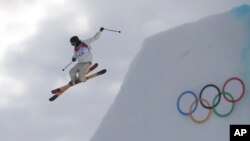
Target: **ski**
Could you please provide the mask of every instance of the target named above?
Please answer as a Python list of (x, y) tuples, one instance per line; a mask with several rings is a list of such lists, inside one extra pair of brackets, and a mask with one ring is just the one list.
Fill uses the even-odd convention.
[[(73, 85), (71, 84), (70, 83), (61, 87), (51, 91), (53, 95), (54, 93), (55, 95), (50, 98), (49, 97), (49, 101), (54, 101), (56, 99), (68, 89), (73, 86), (82, 82), (79, 82)], [(98, 72), (93, 74), (89, 76), (87, 76), (87, 80), (94, 78), (97, 76), (101, 75), (106, 73), (106, 69), (102, 69), (104, 70), (98, 71)]]
[[(87, 73), (88, 74), (89, 73), (98, 67), (98, 63), (95, 63), (95, 64), (91, 66)], [(53, 94), (60, 93), (60, 88), (59, 88), (52, 90), (51, 93)], [(62, 88), (62, 87), (61, 86), (61, 88)]]
[(98, 67), (98, 63), (94, 63), (96, 64), (92, 65), (87, 73), (89, 73)]

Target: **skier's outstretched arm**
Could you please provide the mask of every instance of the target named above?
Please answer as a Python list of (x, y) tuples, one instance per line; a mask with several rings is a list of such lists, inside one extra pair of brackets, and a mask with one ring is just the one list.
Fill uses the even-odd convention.
[(88, 43), (86, 44), (91, 44), (92, 43), (98, 39), (100, 38), (101, 34), (101, 33), (104, 29), (102, 26), (99, 31), (92, 37), (88, 39), (87, 38), (84, 42)]

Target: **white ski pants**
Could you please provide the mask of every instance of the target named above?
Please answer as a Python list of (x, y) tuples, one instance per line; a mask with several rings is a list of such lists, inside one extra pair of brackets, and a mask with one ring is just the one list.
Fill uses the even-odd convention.
[(73, 67), (70, 69), (69, 73), (71, 78), (71, 82), (73, 82), (74, 83), (77, 79), (83, 82), (87, 81), (86, 80), (86, 75), (89, 70), (89, 69), (91, 65), (91, 63), (89, 62), (84, 62), (82, 63), (78, 63)]

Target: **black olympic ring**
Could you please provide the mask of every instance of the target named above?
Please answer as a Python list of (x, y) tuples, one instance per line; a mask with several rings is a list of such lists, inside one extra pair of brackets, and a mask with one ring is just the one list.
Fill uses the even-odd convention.
[(216, 85), (212, 84), (207, 84), (209, 85), (204, 86), (200, 92), (199, 97), (199, 99), (203, 99), (202, 96), (203, 93), (206, 88), (211, 87), (215, 88), (216, 89), (218, 93), (217, 92), (218, 96), (218, 99), (216, 103), (211, 106), (206, 106), (203, 102), (202, 100), (199, 100), (202, 106), (207, 109), (212, 109), (216, 107), (216, 105), (217, 107), (220, 102), (221, 98), (221, 94), (220, 90)]

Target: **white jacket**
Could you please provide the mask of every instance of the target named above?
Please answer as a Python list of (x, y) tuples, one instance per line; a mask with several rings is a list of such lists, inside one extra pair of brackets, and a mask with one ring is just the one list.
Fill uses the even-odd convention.
[(78, 63), (88, 62), (92, 62), (93, 58), (93, 53), (92, 55), (91, 49), (92, 49), (90, 45), (95, 41), (100, 38), (101, 34), (100, 30), (99, 32), (98, 32), (92, 37), (88, 39), (80, 41), (82, 42), (82, 43), (76, 47), (75, 46), (74, 55), (73, 57), (77, 59), (78, 61)]

